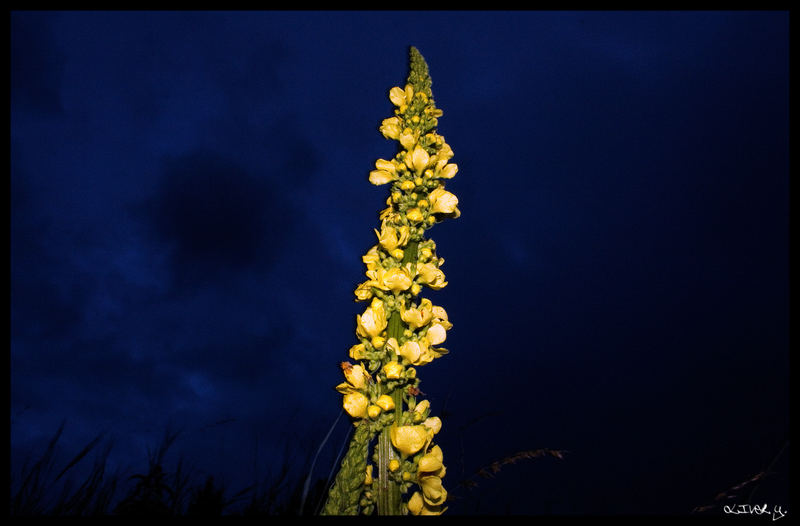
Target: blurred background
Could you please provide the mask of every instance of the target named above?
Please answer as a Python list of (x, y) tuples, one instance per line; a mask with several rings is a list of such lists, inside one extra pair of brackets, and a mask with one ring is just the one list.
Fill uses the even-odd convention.
[(366, 181), (376, 159), (394, 156), (397, 142), (385, 140), (376, 128), (393, 110), (387, 91), (406, 82), (409, 46), (416, 46), (429, 64), (441, 133), (453, 149), (460, 172), (446, 186), (458, 196), (462, 216), (427, 231), (437, 244), (449, 286), (424, 294), (446, 309), (454, 325), (445, 344), (451, 353), (419, 370), (422, 388), (440, 418), (451, 514), (722, 514), (720, 503), (788, 504), (789, 12), (525, 11), (10, 12), (10, 254), (11, 276), (10, 435), (12, 513), (122, 512), (137, 503), (162, 501), (174, 513), (215, 501), (215, 512), (314, 513), (352, 428), (335, 391), (363, 304), (354, 303), (353, 288), (364, 279), (361, 255), (372, 246), (388, 190)]

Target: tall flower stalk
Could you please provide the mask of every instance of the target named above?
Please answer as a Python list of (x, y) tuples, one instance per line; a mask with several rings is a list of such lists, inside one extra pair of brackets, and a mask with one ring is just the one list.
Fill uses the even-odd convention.
[[(447, 349), (440, 347), (452, 325), (445, 310), (420, 295), (424, 287), (437, 291), (447, 285), (441, 266), (445, 261), (437, 255), (435, 241), (425, 238), (425, 231), (444, 219), (460, 217), (457, 197), (445, 189), (445, 182), (456, 174), (458, 166), (450, 161), (454, 153), (436, 129), (442, 111), (435, 107), (427, 63), (414, 46), (410, 47), (410, 69), (406, 85), (389, 89), (389, 98), (395, 107), (393, 116), (383, 120), (379, 130), (385, 137), (399, 142), (398, 152), (391, 160), (378, 159), (368, 179), (374, 185), (391, 184), (387, 207), (379, 213), (380, 229), (375, 229), (377, 243), (362, 257), (368, 279), (355, 288), (356, 301), (368, 302), (366, 309), (356, 317), (356, 332), (359, 342), (350, 348), (349, 355), (354, 362), (341, 362), (344, 379), (335, 389), (343, 395), (343, 407), (352, 418), (355, 431), (322, 512), (326, 515), (378, 514), (383, 515), (437, 515), (444, 512), (447, 493), (441, 482), (445, 474), (442, 451), (434, 438), (441, 428), (441, 419), (432, 415), (429, 401), (422, 398), (416, 369), (447, 353)], [(368, 458), (371, 445), (374, 453)]]

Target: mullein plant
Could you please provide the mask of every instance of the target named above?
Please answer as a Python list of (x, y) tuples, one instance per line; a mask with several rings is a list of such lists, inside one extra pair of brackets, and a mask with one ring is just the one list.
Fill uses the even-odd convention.
[(427, 64), (417, 49), (410, 47), (410, 73), (404, 87), (394, 87), (389, 90), (389, 98), (395, 107), (393, 116), (382, 121), (379, 130), (385, 137), (399, 142), (398, 153), (390, 160), (378, 159), (368, 179), (374, 185), (391, 184), (386, 208), (379, 213), (380, 229), (375, 229), (377, 241), (362, 258), (368, 279), (355, 288), (356, 301), (367, 302), (366, 309), (356, 317), (356, 332), (359, 342), (350, 348), (349, 355), (354, 362), (341, 362), (344, 379), (335, 389), (342, 394), (344, 410), (351, 416), (355, 430), (322, 512), (326, 515), (378, 514), (383, 515), (437, 515), (446, 511), (447, 492), (441, 483), (445, 473), (442, 450), (434, 438), (441, 428), (441, 418), (432, 415), (429, 401), (422, 398), (416, 369), (447, 353), (441, 346), (451, 325), (445, 309), (420, 296), (424, 286), (437, 291), (447, 285), (441, 266), (445, 260), (437, 255), (435, 241), (425, 238), (425, 231), (444, 219), (460, 217), (457, 197), (445, 189), (445, 181), (454, 177), (459, 167), (450, 161), (453, 151), (436, 129), (442, 111), (435, 107)]

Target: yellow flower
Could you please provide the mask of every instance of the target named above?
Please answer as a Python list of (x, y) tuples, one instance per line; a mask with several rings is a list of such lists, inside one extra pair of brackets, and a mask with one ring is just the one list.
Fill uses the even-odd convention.
[(370, 337), (378, 336), (387, 327), (387, 321), (382, 301), (377, 298), (373, 298), (371, 305), (366, 309), (362, 315), (357, 315), (357, 334), (362, 337)]
[(428, 340), (431, 345), (436, 345), (440, 344), (444, 342), (446, 338), (446, 329), (442, 324), (438, 323), (433, 323), (428, 329), (426, 336)]
[(354, 345), (349, 349), (349, 355), (352, 359), (357, 360), (366, 359), (365, 346), (362, 342), (358, 344)]
[(371, 341), (372, 345), (377, 349), (381, 349), (384, 345), (385, 344), (385, 340), (386, 339), (381, 336), (376, 336), (371, 339)]
[(379, 243), (386, 251), (390, 252), (397, 248), (406, 244), (410, 237), (410, 228), (406, 225), (402, 225), (398, 229), (384, 221), (381, 226), (381, 231), (374, 229), (375, 234), (378, 237)]
[(418, 341), (410, 340), (406, 341), (400, 349), (399, 354), (405, 358), (413, 365), (418, 366), (427, 364), (442, 355), (441, 349), (432, 349), (427, 339), (423, 338)]
[(408, 324), (411, 329), (414, 330), (428, 324), (432, 318), (432, 309), (433, 305), (429, 299), (423, 298), (418, 307), (401, 310), (401, 319)]
[(414, 146), (417, 142), (417, 135), (414, 131), (409, 128), (405, 128), (405, 129), (398, 133), (398, 137), (396, 137), (404, 148), (410, 151)]
[(445, 142), (443, 142), (441, 147), (436, 156), (440, 160), (448, 160), (453, 157), (454, 154), (450, 146)]
[(418, 414), (421, 418), (429, 409), (431, 403), (427, 400), (423, 400), (415, 406), (413, 413), (415, 420)]
[(407, 290), (412, 284), (412, 280), (408, 268), (392, 268), (383, 272), (379, 271), (378, 276), (384, 290), (390, 290), (394, 292), (398, 292), (403, 290)]
[(377, 245), (375, 245), (369, 249), (369, 251), (362, 257), (362, 261), (366, 264), (368, 270), (374, 270), (380, 267), (380, 257), (377, 249)]
[(409, 512), (413, 515), (440, 515), (448, 508), (442, 508), (442, 506), (433, 506), (424, 501), (422, 494), (419, 492), (415, 492), (409, 500), (407, 504)]
[(361, 364), (352, 365), (348, 362), (342, 362), (342, 367), (345, 378), (354, 388), (359, 390), (364, 388), (370, 376)]
[(443, 455), (440, 447), (436, 444), (428, 453), (421, 457), (418, 463), (418, 471), (421, 472), (430, 473), (441, 478), (444, 474), (439, 474), (443, 467)]
[(420, 492), (415, 492), (408, 501), (407, 505), (409, 512), (413, 515), (420, 515), (424, 505), (424, 501)]
[(378, 159), (375, 163), (376, 169), (370, 172), (369, 180), (372, 184), (379, 185), (387, 183), (397, 179), (398, 177), (395, 164), (393, 162), (382, 159)]
[(372, 298), (373, 294), (372, 287), (377, 286), (377, 282), (371, 280), (362, 283), (358, 285), (354, 292), (356, 297), (357, 301), (365, 301)]
[(388, 350), (393, 351), (394, 351), (394, 355), (399, 355), (399, 346), (397, 341), (396, 338), (392, 337), (386, 341), (385, 345)]
[(398, 470), (400, 466), (400, 462), (396, 459), (391, 459), (388, 464), (388, 467), (389, 471), (394, 472)]
[(424, 284), (426, 284), (436, 291), (447, 285), (444, 274), (438, 267), (437, 265), (432, 262), (426, 263), (417, 263), (417, 273), (420, 277), (419, 281)]
[(405, 456), (409, 456), (415, 454), (425, 446), (428, 441), (428, 430), (422, 425), (400, 426), (393, 424), (390, 429), (390, 435), (391, 441), (395, 448)]
[(367, 408), (369, 404), (368, 398), (363, 394), (359, 392), (353, 392), (344, 395), (343, 404), (344, 409), (354, 418), (363, 418), (367, 413)]
[(441, 478), (434, 476), (429, 476), (427, 477), (422, 477), (419, 482), (422, 489), (424, 501), (428, 504), (435, 506), (440, 505), (445, 502), (447, 496), (447, 492), (442, 485), (442, 481)]
[(402, 260), (404, 256), (404, 252), (402, 248), (397, 248), (391, 251), (392, 258), (393, 257), (398, 260)]
[(430, 165), (431, 158), (427, 151), (418, 144), (416, 144), (411, 152), (405, 156), (404, 160), (409, 169), (413, 169), (416, 173), (418, 175), (422, 174), (425, 169)]
[(447, 313), (446, 313), (445, 309), (439, 306), (433, 306), (432, 311), (434, 320), (439, 323), (443, 325), (445, 329), (449, 330), (452, 326), (452, 323), (449, 322)]
[(454, 177), (458, 170), (457, 164), (445, 164), (440, 167), (438, 162), (437, 164), (436, 176), (440, 178), (450, 179)]
[(403, 89), (399, 87), (393, 87), (389, 92), (389, 97), (391, 101), (394, 105), (399, 107), (406, 103), (406, 98), (405, 93)]
[(404, 366), (398, 362), (392, 361), (383, 366), (383, 370), (386, 375), (387, 379), (398, 379), (402, 377)]
[(385, 394), (381, 395), (375, 403), (378, 406), (385, 411), (390, 411), (395, 408), (395, 404), (393, 398), (390, 396)]
[(392, 117), (383, 120), (381, 125), (379, 129), (382, 134), (388, 139), (398, 139), (400, 135), (401, 131), (400, 124), (400, 119), (396, 117)]
[(460, 212), (457, 207), (458, 199), (455, 195), (445, 190), (440, 186), (433, 190), (429, 195), (429, 200), (431, 208), (431, 212), (435, 213), (454, 214), (454, 217), (460, 217)]
[(418, 342), (409, 340), (404, 343), (400, 349), (399, 354), (408, 360), (411, 364), (416, 365), (420, 365), (420, 358), (422, 351)]
[(434, 435), (438, 433), (441, 429), (442, 425), (440, 418), (435, 416), (427, 418), (423, 423), (423, 426), (430, 430)]
[(364, 485), (368, 485), (372, 484), (373, 480), (372, 473), (373, 469), (373, 465), (368, 465), (366, 468)]
[(397, 178), (396, 174), (392, 174), (389, 172), (382, 170), (372, 170), (369, 174), (369, 182), (375, 185), (380, 185), (388, 183), (396, 179)]
[(409, 180), (405, 180), (401, 183), (400, 187), (402, 190), (407, 191), (414, 190), (415, 186), (413, 182)]

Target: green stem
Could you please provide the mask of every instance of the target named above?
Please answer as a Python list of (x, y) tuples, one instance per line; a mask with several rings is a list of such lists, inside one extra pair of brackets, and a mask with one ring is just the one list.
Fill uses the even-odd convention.
[[(378, 475), (376, 500), (378, 515), (401, 515), (402, 505), (400, 486), (389, 478), (388, 462), (396, 456), (392, 446), (390, 436), (390, 428), (386, 427), (380, 433), (377, 446), (378, 452)], [(389, 319), (387, 329), (387, 338), (395, 338), (399, 343), (405, 327), (402, 321), (399, 310), (394, 310)], [(395, 403), (395, 424), (399, 424), (400, 417), (403, 409), (403, 400), (401, 388), (396, 388), (390, 392), (384, 392), (391, 396)], [(410, 262), (415, 263), (417, 258), (418, 241), (410, 241), (405, 250), (402, 265)]]

